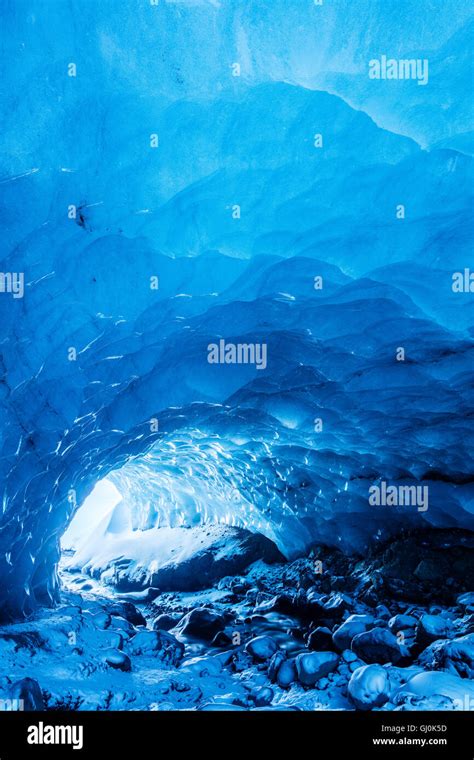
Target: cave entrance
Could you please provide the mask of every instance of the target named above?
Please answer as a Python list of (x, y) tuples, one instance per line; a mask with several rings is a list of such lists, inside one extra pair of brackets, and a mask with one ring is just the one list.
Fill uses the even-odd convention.
[(110, 516), (114, 508), (121, 500), (122, 496), (111, 480), (105, 478), (96, 484), (93, 490), (77, 511), (67, 529), (61, 538), (61, 553), (73, 553), (78, 551), (105, 519)]
[(89, 590), (99, 593), (142, 594), (149, 599), (149, 589), (185, 590), (212, 583), (219, 575), (240, 572), (255, 559), (282, 557), (273, 542), (272, 527), (255, 504), (249, 489), (252, 483), (245, 465), (229, 453), (218, 437), (197, 442), (183, 436), (131, 460), (99, 482), (77, 511), (62, 538), (59, 570), (64, 586), (77, 591)]

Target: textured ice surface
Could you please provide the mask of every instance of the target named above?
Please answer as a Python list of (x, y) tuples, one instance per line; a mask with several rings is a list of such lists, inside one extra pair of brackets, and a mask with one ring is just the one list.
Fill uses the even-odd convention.
[[(6, 111), (1, 150), (2, 272), (25, 272), (24, 298), (0, 293), (1, 386), (0, 393), (2, 511), (0, 526), (1, 616), (18, 616), (58, 597), (58, 541), (73, 513), (97, 482), (110, 473), (130, 509), (136, 529), (193, 525), (205, 519), (263, 531), (289, 556), (317, 540), (359, 552), (404, 528), (420, 525), (472, 527), (473, 293), (452, 291), (452, 274), (472, 264), (470, 114), (462, 95), (472, 72), (464, 50), (471, 29), (469, 5), (449, 0), (433, 9), (430, 2), (399, 2), (331, 3), (163, 2), (158, 5), (107, 2), (58, 4), (29, 0), (4, 6)], [(369, 82), (367, 59), (382, 54), (431, 58), (431, 82)], [(383, 480), (398, 485), (429, 485), (429, 509), (368, 505), (368, 487)], [(268, 366), (208, 364), (207, 346), (222, 339), (232, 343), (266, 343)], [(314, 147), (314, 134), (323, 134), (323, 149)], [(241, 76), (232, 76), (232, 62), (240, 62)], [(395, 217), (398, 204), (405, 205), (405, 219)], [(76, 64), (76, 76), (67, 76), (70, 62)], [(150, 135), (158, 135), (158, 148), (151, 148)], [(406, 361), (395, 360), (401, 346)]]

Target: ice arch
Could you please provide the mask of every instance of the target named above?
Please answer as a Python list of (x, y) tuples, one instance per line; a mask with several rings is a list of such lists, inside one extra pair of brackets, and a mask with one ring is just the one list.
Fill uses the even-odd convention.
[[(138, 14), (123, 5), (68, 3), (74, 22), (41, 2), (7, 6), (7, 90), (12, 94), (1, 159), (2, 273), (24, 273), (24, 296), (0, 292), (0, 392), (2, 512), (0, 518), (0, 617), (16, 617), (58, 599), (57, 563), (60, 537), (75, 511), (99, 481), (115, 470), (138, 505), (148, 497), (139, 476), (145, 467), (153, 473), (156, 520), (194, 519), (197, 504), (206, 504), (211, 520), (223, 511), (267, 532), (288, 555), (318, 540), (360, 552), (404, 527), (419, 524), (472, 526), (473, 305), (471, 292), (452, 292), (452, 274), (468, 266), (472, 243), (471, 211), (472, 161), (462, 136), (469, 128), (462, 112), (444, 111), (440, 149), (422, 150), (413, 137), (433, 145), (437, 133), (429, 134), (431, 102), (418, 102), (424, 87), (406, 91), (406, 110), (400, 119), (396, 103), (377, 101), (376, 111), (407, 136), (393, 133), (334, 94), (314, 90), (334, 49), (336, 25), (325, 22), (317, 78), (306, 77), (312, 58), (291, 31), (302, 28), (299, 4), (276, 3), (275, 10), (288, 33), (267, 39), (265, 16), (231, 3), (230, 20), (208, 3), (161, 3), (165, 16), (152, 23), (143, 6)], [(380, 479), (430, 484), (430, 509), (424, 513), (369, 509), (367, 487)], [(356, 11), (347, 20), (351, 42), (330, 78), (370, 109), (360, 65), (373, 41), (359, 50)], [(264, 373), (249, 365), (209, 365), (206, 346), (222, 338), (231, 343), (267, 343), (269, 361)], [(442, 41), (439, 63), (441, 81), (456, 81), (452, 51), (463, 40), (457, 36)], [(248, 64), (246, 76), (234, 79), (222, 62), (235, 43)], [(192, 35), (197, 16), (212, 12), (215, 34)], [(274, 44), (296, 75), (289, 81), (287, 66), (264, 68)], [(359, 23), (378, 30), (376, 4)], [(446, 31), (455, 32), (453, 4), (445, 3)], [(222, 498), (204, 501), (205, 479)], [(400, 201), (409, 212), (401, 223), (394, 213)], [(67, 61), (77, 60), (77, 77), (67, 76)], [(209, 52), (200, 70), (195, 59), (203, 46)], [(324, 133), (324, 150), (315, 149), (314, 133)], [(406, 348), (407, 361), (394, 359), (399, 346)], [(159, 134), (159, 149), (150, 147), (150, 134)], [(183, 453), (172, 473), (173, 449)], [(400, 41), (400, 26), (394, 22), (393, 41)], [(172, 510), (162, 498), (165, 493), (175, 500)], [(235, 203), (241, 207), (239, 220), (231, 215)], [(323, 278), (324, 289), (315, 289), (315, 277)], [(20, 63), (13, 53), (24, 49)]]

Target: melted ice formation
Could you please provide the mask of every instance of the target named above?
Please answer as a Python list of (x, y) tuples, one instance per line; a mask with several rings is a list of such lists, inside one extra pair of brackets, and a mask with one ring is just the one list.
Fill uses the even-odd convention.
[[(130, 509), (136, 530), (217, 520), (262, 531), (290, 556), (317, 540), (358, 552), (408, 526), (472, 526), (473, 295), (452, 290), (452, 276), (472, 262), (470, 115), (458, 104), (470, 69), (461, 52), (468, 31), (468, 7), (445, 1), (426, 25), (426, 2), (411, 3), (410, 25), (399, 12), (399, 3), (329, 4), (327, 8), (277, 0), (269, 4), (237, 3), (84, 4), (74, 0), (63, 7), (31, 0), (6, 9), (6, 93), (10, 96), (1, 154), (2, 272), (25, 272), (24, 298), (0, 292), (1, 430), (0, 615), (21, 615), (57, 598), (59, 539), (72, 515), (98, 481), (110, 474)], [(394, 53), (431, 58), (430, 87), (402, 81), (386, 88), (366, 78), (369, 57)], [(382, 480), (396, 484), (429, 485), (429, 509), (369, 506), (368, 487)], [(266, 344), (269, 364), (260, 372), (251, 364), (208, 364), (208, 345), (222, 340), (235, 344)], [(241, 76), (233, 76), (233, 61), (240, 62)], [(396, 218), (399, 204), (406, 208), (405, 219)], [(395, 360), (401, 347), (406, 361)]]

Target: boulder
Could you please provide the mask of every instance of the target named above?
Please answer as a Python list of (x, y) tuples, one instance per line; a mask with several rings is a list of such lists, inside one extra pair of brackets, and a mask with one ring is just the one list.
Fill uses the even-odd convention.
[(131, 638), (128, 644), (128, 650), (131, 655), (144, 655), (158, 657), (162, 662), (174, 665), (178, 665), (183, 658), (185, 649), (184, 645), (169, 633), (161, 631), (141, 631)]
[(194, 657), (184, 661), (181, 665), (180, 670), (184, 672), (191, 672), (200, 677), (216, 675), (222, 672), (223, 664), (218, 657), (205, 655), (198, 657)]
[(279, 647), (275, 640), (268, 636), (262, 635), (254, 638), (247, 643), (245, 647), (246, 652), (251, 655), (254, 660), (261, 662), (263, 662), (271, 659)]
[(172, 616), (168, 614), (160, 614), (153, 622), (153, 626), (152, 626), (154, 630), (162, 630), (167, 631), (175, 627), (179, 621), (179, 618)]
[(447, 698), (451, 700), (455, 709), (464, 710), (472, 710), (474, 707), (474, 685), (456, 675), (444, 672), (434, 671), (426, 671), (415, 675), (397, 689), (391, 699), (397, 704), (401, 703), (401, 698), (407, 695), (413, 695), (417, 697), (429, 699), (434, 696), (439, 695)]
[(273, 699), (274, 695), (274, 691), (269, 687), (256, 687), (252, 689), (249, 695), (249, 699), (254, 703), (255, 707), (264, 707), (270, 705)]
[(339, 662), (339, 656), (333, 652), (311, 652), (298, 655), (295, 659), (296, 670), (299, 682), (306, 686), (314, 686), (319, 679), (327, 675), (337, 667)]
[(446, 638), (450, 627), (448, 622), (443, 618), (438, 615), (425, 614), (419, 620), (416, 627), (416, 642), (422, 646), (425, 647), (437, 640)]
[(131, 670), (131, 661), (127, 654), (117, 649), (108, 649), (103, 654), (103, 658), (104, 662), (112, 668), (128, 672)]
[(306, 613), (313, 619), (321, 619), (335, 622), (341, 620), (348, 605), (347, 599), (341, 593), (332, 593), (329, 595), (324, 595), (310, 589), (306, 596)]
[(455, 528), (448, 529), (420, 530), (408, 536), (401, 537), (391, 542), (366, 564), (366, 572), (376, 581), (377, 591), (383, 590), (385, 599), (398, 599), (418, 604), (421, 599), (451, 604), (465, 589), (474, 588), (474, 564), (471, 559), (474, 546), (474, 536), (471, 531)]
[(440, 640), (436, 641), (426, 648), (419, 658), (419, 663), (425, 667), (434, 670), (445, 670), (454, 675), (458, 675), (463, 678), (474, 679), (474, 632), (452, 640)]
[(377, 707), (380, 707), (389, 700), (391, 686), (389, 676), (386, 669), (380, 665), (374, 664), (370, 664), (358, 668), (353, 672), (348, 685), (348, 693), (356, 708), (360, 710), (370, 710)]
[(466, 614), (474, 613), (474, 592), (467, 592), (457, 596), (456, 603), (463, 608)]
[(282, 650), (277, 650), (271, 658), (268, 667), (268, 672), (267, 670), (269, 680), (273, 683), (275, 683), (277, 679), (277, 674), (281, 665), (286, 659), (286, 653)]
[(146, 626), (146, 619), (133, 603), (128, 601), (121, 602), (115, 602), (108, 610), (112, 616), (116, 615), (125, 618), (130, 623), (135, 626)]
[(19, 709), (26, 711), (40, 711), (45, 710), (45, 706), (41, 688), (38, 682), (32, 678), (26, 677), (12, 684), (8, 690), (8, 698), (20, 705)]
[(390, 631), (396, 635), (399, 631), (407, 631), (415, 628), (417, 624), (418, 620), (414, 616), (405, 614), (398, 614), (390, 618), (388, 625)]
[(386, 629), (380, 628), (374, 628), (370, 630), (359, 634), (354, 637), (352, 641), (351, 648), (360, 659), (369, 664), (378, 663), (391, 663), (395, 664), (404, 657), (404, 653), (400, 647), (396, 638), (391, 632)]
[(219, 631), (213, 638), (211, 642), (211, 646), (218, 647), (229, 647), (232, 643), (232, 638), (224, 631)]
[(328, 628), (319, 626), (310, 633), (307, 640), (307, 645), (310, 650), (321, 651), (331, 650), (334, 648), (334, 644), (331, 630)]
[(339, 651), (343, 651), (350, 648), (352, 640), (357, 634), (367, 631), (370, 627), (374, 625), (374, 618), (370, 615), (365, 615), (355, 614), (349, 616), (336, 630), (333, 634), (332, 637), (334, 644)]
[(201, 608), (196, 608), (192, 610), (184, 616), (177, 626), (181, 634), (188, 636), (192, 636), (204, 640), (211, 641), (217, 633), (225, 627), (225, 619), (223, 615), (209, 608), (203, 607)]
[[(101, 579), (102, 583), (112, 586), (119, 592), (136, 594), (152, 588), (164, 591), (195, 591), (211, 587), (227, 576), (240, 575), (253, 563), (260, 560), (268, 563), (285, 562), (285, 558), (271, 540), (257, 532), (251, 532), (245, 528), (216, 524), (207, 524), (193, 527), (153, 528), (143, 531), (134, 531), (133, 540), (128, 541), (126, 534), (115, 541), (106, 539), (106, 534), (100, 535), (96, 530), (90, 540), (86, 540), (68, 562), (69, 569), (82, 571)], [(123, 509), (119, 503), (115, 509)]]
[(110, 626), (111, 622), (111, 615), (105, 612), (99, 612), (92, 616), (92, 621), (95, 626), (99, 629), (104, 630)]
[(120, 631), (127, 634), (132, 635), (136, 633), (136, 629), (126, 618), (119, 616), (112, 616), (111, 621), (110, 628), (116, 630)]
[(297, 673), (295, 659), (288, 659), (283, 661), (278, 670), (276, 678), (277, 683), (280, 688), (285, 689), (289, 688), (297, 679)]

